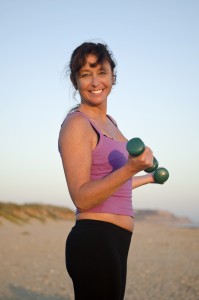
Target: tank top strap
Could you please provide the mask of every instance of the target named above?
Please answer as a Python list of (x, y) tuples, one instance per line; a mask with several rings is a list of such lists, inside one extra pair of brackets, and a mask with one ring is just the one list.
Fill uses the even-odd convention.
[(114, 118), (107, 114), (107, 116), (116, 127), (118, 127), (116, 121), (115, 122)]
[(103, 135), (101, 130), (86, 116), (83, 112), (77, 110), (75, 111), (74, 111), (70, 113), (69, 114), (69, 115), (74, 114), (80, 113), (91, 125), (97, 133), (101, 136)]

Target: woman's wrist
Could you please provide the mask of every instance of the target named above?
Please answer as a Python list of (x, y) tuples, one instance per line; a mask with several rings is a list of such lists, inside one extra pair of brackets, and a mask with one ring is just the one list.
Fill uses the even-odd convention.
[(155, 183), (154, 177), (154, 173), (150, 173), (146, 175), (148, 180), (148, 183)]

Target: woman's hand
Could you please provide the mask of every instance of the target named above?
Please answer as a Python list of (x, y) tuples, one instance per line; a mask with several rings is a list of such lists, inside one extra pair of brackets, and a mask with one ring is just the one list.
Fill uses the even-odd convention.
[(131, 156), (129, 153), (129, 157), (127, 163), (127, 164), (132, 171), (132, 173), (136, 174), (137, 173), (141, 171), (145, 170), (145, 169), (153, 166), (153, 154), (152, 150), (148, 147), (146, 147), (144, 152), (140, 155), (135, 157), (136, 156)]

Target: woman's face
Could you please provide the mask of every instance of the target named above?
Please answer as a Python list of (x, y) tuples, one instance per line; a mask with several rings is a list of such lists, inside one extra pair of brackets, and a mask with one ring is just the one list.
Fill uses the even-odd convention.
[(106, 61), (101, 64), (95, 65), (97, 59), (95, 55), (88, 55), (86, 60), (86, 64), (81, 68), (77, 76), (77, 88), (80, 94), (82, 103), (87, 103), (91, 105), (99, 105), (107, 101), (108, 96), (111, 91), (114, 82), (114, 78), (113, 73), (111, 69), (110, 62)]

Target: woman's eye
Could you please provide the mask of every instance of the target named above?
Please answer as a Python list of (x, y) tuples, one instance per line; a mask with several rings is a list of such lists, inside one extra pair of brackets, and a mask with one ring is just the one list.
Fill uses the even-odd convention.
[(102, 71), (98, 74), (102, 75), (106, 75), (106, 72), (104, 71)]
[(86, 73), (82, 74), (81, 73), (80, 77), (83, 78), (89, 77), (90, 74)]

